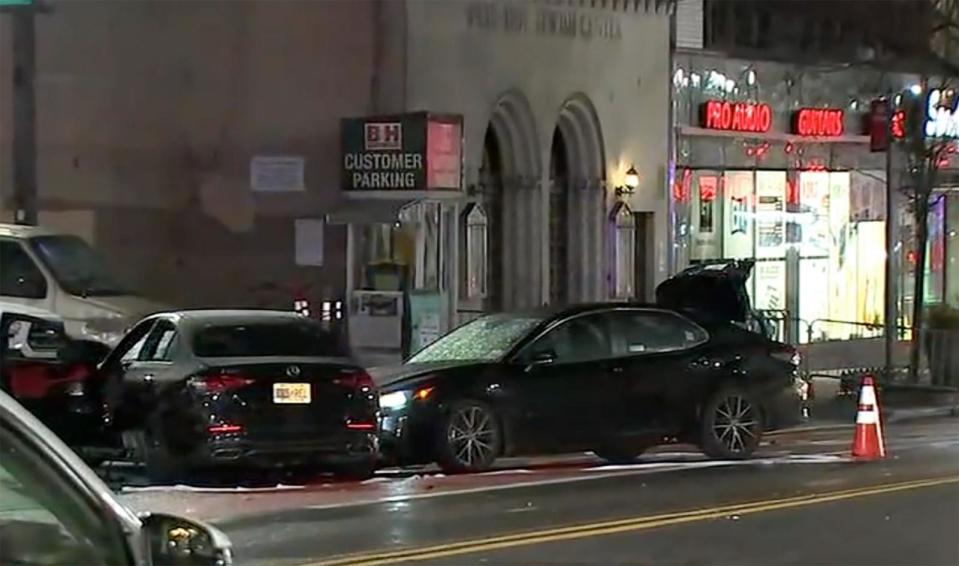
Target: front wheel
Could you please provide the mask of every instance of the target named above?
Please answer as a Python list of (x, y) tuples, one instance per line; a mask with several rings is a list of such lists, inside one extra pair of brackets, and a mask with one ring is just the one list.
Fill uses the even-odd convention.
[(723, 388), (711, 397), (704, 407), (701, 419), (701, 446), (704, 453), (711, 458), (720, 459), (746, 459), (759, 447), (763, 429), (761, 410), (749, 394), (738, 388)]
[(488, 470), (499, 454), (502, 439), (500, 423), (492, 408), (483, 403), (472, 401), (463, 401), (454, 403), (438, 428), (436, 442), (437, 462), (444, 471), (450, 473), (477, 472)]

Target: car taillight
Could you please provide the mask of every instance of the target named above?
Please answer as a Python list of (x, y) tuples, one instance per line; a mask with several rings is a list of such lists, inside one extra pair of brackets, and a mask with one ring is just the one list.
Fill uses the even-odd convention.
[(210, 374), (196, 376), (190, 379), (190, 385), (202, 393), (221, 393), (241, 388), (251, 384), (255, 381), (254, 380), (235, 373), (218, 372)]
[(375, 384), (371, 376), (367, 372), (360, 370), (342, 374), (336, 377), (333, 381), (335, 384), (355, 390), (369, 391), (375, 388)]
[(243, 427), (240, 425), (224, 423), (222, 424), (210, 425), (207, 429), (209, 433), (218, 434), (232, 434), (239, 433), (243, 431)]

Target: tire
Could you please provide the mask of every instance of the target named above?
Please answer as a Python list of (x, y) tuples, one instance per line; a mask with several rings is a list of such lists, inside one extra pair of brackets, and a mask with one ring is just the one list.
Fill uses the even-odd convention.
[(700, 444), (702, 450), (709, 458), (731, 460), (744, 459), (750, 457), (759, 446), (764, 428), (761, 406), (746, 392), (739, 387), (724, 387), (712, 396), (703, 407), (701, 418)]
[(625, 445), (621, 446), (606, 446), (592, 450), (595, 455), (610, 464), (616, 464), (623, 465), (635, 463), (636, 459), (644, 453), (648, 447), (644, 446), (630, 446)]
[(476, 401), (467, 400), (454, 403), (443, 418), (436, 432), (435, 446), (437, 462), (445, 473), (471, 473), (489, 470), (501, 451), (502, 441), (502, 428), (498, 417), (493, 409), (486, 404)]

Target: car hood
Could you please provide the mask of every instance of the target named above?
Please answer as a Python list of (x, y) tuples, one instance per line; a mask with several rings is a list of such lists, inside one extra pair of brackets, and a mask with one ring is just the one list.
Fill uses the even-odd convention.
[(444, 361), (440, 362), (410, 363), (394, 366), (370, 368), (368, 372), (378, 387), (385, 388), (404, 382), (413, 382), (417, 378), (454, 369), (461, 369), (473, 366), (488, 365), (484, 362), (466, 361)]
[(169, 310), (169, 307), (142, 297), (134, 295), (117, 295), (113, 296), (90, 296), (82, 298), (85, 303), (97, 308), (118, 313), (129, 319), (139, 319), (151, 314), (167, 310)]
[(746, 287), (754, 265), (754, 260), (735, 260), (729, 261), (701, 264), (691, 267), (668, 279), (659, 285), (656, 290), (656, 300), (658, 305), (674, 310), (690, 312), (698, 316), (716, 320), (746, 322), (752, 309), (751, 303)]

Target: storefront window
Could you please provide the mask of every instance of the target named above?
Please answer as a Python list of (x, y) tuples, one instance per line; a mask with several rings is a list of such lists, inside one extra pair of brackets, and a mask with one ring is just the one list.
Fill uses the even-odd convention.
[(354, 274), (356, 289), (394, 291), (401, 290), (438, 291), (440, 287), (440, 208), (438, 203), (418, 203), (405, 208), (400, 212), (398, 221), (394, 224), (369, 224), (357, 226), (354, 232), (356, 248), (359, 252), (361, 261), (357, 262)]
[(954, 308), (959, 308), (959, 194), (950, 193), (946, 200), (946, 215), (945, 240), (946, 262), (945, 266), (946, 278), (946, 294), (945, 301)]
[(614, 227), (615, 237), (614, 242), (615, 266), (614, 279), (615, 277), (614, 296), (618, 299), (628, 299), (635, 296), (635, 261), (636, 229), (635, 220), (628, 206), (622, 205), (616, 208), (612, 220)]
[[(690, 256), (693, 261), (753, 258), (756, 262), (747, 290), (756, 309), (776, 312), (793, 320), (802, 339), (824, 340), (876, 335), (876, 325), (882, 324), (884, 289), (884, 201), (885, 181), (880, 172), (804, 171), (793, 173), (783, 170), (703, 170), (691, 172), (690, 226), (692, 235)], [(787, 294), (789, 279), (799, 281)]]
[(481, 205), (473, 204), (467, 210), (464, 218), (465, 224), (464, 242), (465, 254), (465, 299), (480, 299), (486, 297), (488, 252), (487, 254), (488, 222), (486, 214)]

